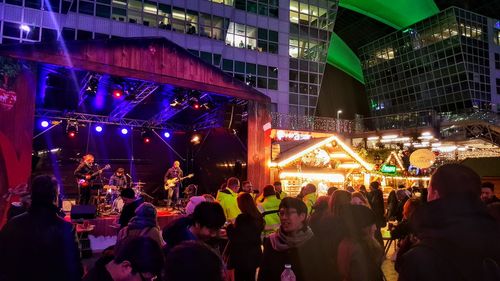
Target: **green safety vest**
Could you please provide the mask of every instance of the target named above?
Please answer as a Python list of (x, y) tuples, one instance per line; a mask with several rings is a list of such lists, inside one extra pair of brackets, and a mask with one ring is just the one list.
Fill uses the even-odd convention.
[(221, 191), (218, 191), (216, 198), (217, 201), (219, 202), (223, 209), (226, 217), (226, 220), (234, 220), (241, 212), (238, 206), (237, 202), (237, 198), (238, 194), (227, 188)]
[(265, 222), (264, 234), (268, 234), (273, 232), (280, 227), (280, 219), (278, 214), (281, 201), (280, 199), (273, 195), (266, 197), (262, 203), (258, 203), (258, 207), (262, 214)]

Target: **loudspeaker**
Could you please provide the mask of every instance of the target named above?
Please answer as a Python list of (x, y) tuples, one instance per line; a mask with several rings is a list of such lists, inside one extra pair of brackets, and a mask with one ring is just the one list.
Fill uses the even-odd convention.
[(92, 205), (73, 205), (71, 209), (70, 216), (72, 220), (79, 219), (92, 219), (96, 217), (96, 213), (97, 211), (96, 206)]

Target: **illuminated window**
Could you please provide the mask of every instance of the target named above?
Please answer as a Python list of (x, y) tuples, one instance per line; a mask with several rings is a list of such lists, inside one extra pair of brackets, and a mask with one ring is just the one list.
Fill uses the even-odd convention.
[(278, 53), (278, 33), (275, 31), (259, 28), (254, 27), (242, 24), (231, 22), (229, 25), (225, 41), (227, 46), (228, 45), (239, 48), (245, 48), (251, 50), (256, 50), (262, 52)]
[(498, 45), (500, 46), (500, 30), (495, 30), (494, 33), (494, 42)]
[(460, 25), (461, 35), (464, 36), (476, 39), (481, 39), (482, 31), (483, 30), (479, 27), (473, 26), (471, 25), (467, 25), (460, 22), (459, 27)]

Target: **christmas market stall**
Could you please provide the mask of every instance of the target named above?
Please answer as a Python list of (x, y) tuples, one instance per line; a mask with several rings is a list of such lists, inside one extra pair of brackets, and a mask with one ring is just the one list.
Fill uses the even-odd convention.
[(272, 180), (280, 180), (284, 190), (288, 195), (293, 196), (297, 195), (302, 187), (309, 183), (315, 184), (319, 195), (326, 194), (328, 188), (334, 186), (340, 188), (345, 188), (349, 186), (356, 186), (368, 183), (370, 173), (374, 166), (367, 162), (350, 148), (351, 147), (335, 135), (323, 136), (315, 136), (306, 134), (276, 141), (273, 144), (272, 152), (271, 173)]

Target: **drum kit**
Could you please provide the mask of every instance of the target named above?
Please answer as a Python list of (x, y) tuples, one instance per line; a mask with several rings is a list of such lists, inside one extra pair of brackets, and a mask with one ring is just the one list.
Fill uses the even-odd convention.
[[(121, 189), (116, 186), (112, 185), (103, 185), (103, 195), (99, 201), (98, 207), (100, 214), (114, 214), (121, 213), (124, 205), (124, 201), (120, 195)], [(142, 196), (143, 192), (143, 188), (146, 183), (141, 181), (136, 182), (132, 182), (131, 187), (134, 191), (136, 200)]]

